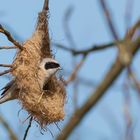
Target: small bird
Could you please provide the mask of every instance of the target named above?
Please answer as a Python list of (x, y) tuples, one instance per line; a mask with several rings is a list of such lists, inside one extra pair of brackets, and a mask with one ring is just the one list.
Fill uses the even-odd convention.
[[(40, 86), (41, 90), (45, 90), (45, 88), (44, 87), (47, 82), (51, 76), (55, 75), (56, 72), (61, 69), (59, 64), (55, 59), (51, 58), (44, 58), (39, 65), (37, 75), (38, 75), (37, 78), (38, 82)], [(11, 80), (13, 81), (10, 81), (4, 88), (0, 89), (4, 91), (1, 94), (0, 100), (0, 104), (1, 104), (7, 101), (17, 99), (20, 91), (20, 89), (18, 89), (18, 87), (15, 81), (16, 80)]]
[(43, 88), (51, 76), (55, 74), (57, 71), (61, 69), (60, 65), (59, 64), (55, 59), (49, 58), (44, 58), (46, 59), (42, 59), (44, 60), (40, 63), (38, 73), (38, 81), (40, 85), (41, 89), (45, 89)]

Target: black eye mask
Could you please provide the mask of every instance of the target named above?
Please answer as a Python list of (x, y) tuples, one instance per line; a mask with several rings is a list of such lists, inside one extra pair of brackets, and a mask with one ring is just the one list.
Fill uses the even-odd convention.
[(61, 66), (57, 63), (53, 62), (47, 62), (44, 67), (45, 67), (46, 70), (56, 68), (60, 67)]

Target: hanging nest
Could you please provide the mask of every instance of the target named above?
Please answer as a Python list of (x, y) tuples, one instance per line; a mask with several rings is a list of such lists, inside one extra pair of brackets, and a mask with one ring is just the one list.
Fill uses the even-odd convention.
[(15, 59), (12, 64), (15, 69), (11, 72), (14, 78), (13, 80), (16, 86), (16, 97), (20, 102), (23, 108), (28, 111), (29, 115), (35, 119), (41, 126), (41, 127), (45, 126), (49, 123), (56, 122), (61, 120), (64, 119), (64, 106), (66, 93), (65, 92), (65, 88), (63, 82), (58, 78), (55, 75), (50, 78), (47, 82), (45, 86), (47, 90), (45, 90), (41, 89), (38, 81), (39, 77), (39, 65), (41, 61), (45, 58), (52, 58), (52, 54), (51, 53), (49, 36), (48, 31), (48, 27), (47, 12), (45, 11), (41, 11), (43, 12), (39, 13), (37, 25), (36, 29), (31, 38), (24, 43), (23, 46), (23, 50), (19, 50), (16, 55)]

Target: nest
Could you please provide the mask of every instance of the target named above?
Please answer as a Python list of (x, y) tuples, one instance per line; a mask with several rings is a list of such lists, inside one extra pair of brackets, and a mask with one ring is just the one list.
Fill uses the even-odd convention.
[(46, 124), (62, 120), (64, 118), (64, 114), (65, 92), (65, 88), (63, 83), (55, 75), (49, 79), (49, 80), (46, 84), (47, 90), (45, 90), (45, 91), (41, 89), (38, 80), (39, 76), (38, 71), (39, 71), (38, 66), (42, 59), (47, 57), (50, 58), (52, 57), (49, 40), (48, 27), (48, 23), (47, 19), (46, 12), (40, 12), (39, 15), (36, 29), (31, 38), (24, 43), (23, 46), (24, 49), (17, 52), (15, 59), (13, 62), (13, 66), (16, 68), (12, 71), (12, 75), (14, 76), (18, 91), (19, 91), (18, 98), (24, 109), (26, 109), (30, 115), (31, 116), (38, 122), (39, 122), (41, 126), (45, 126)]

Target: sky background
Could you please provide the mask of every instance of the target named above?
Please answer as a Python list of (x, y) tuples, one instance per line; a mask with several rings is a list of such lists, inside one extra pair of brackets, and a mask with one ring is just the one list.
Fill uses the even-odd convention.
[[(105, 22), (98, 0), (50, 0), (49, 25), (50, 37), (51, 41), (69, 46), (70, 46), (65, 34), (64, 27), (64, 22), (63, 22), (65, 13), (69, 7), (73, 7), (73, 13), (69, 22), (69, 27), (76, 45), (77, 49), (85, 49), (94, 44), (101, 44), (111, 42), (112, 38)], [(93, 139), (100, 140), (119, 140), (124, 138), (125, 130), (123, 85), (122, 84), (126, 78), (126, 72), (124, 71), (114, 85), (109, 89), (105, 95), (93, 109), (88, 113), (79, 126), (75, 129), (73, 133), (69, 138), (69, 140), (89, 140)], [(44, 1), (26, 0), (22, 1), (16, 0), (0, 0), (0, 23), (8, 30), (9, 30), (18, 41), (23, 42), (31, 36), (36, 26), (36, 21), (38, 13), (41, 9)], [(98, 85), (116, 58), (117, 52), (115, 48), (90, 54), (81, 69), (80, 68), (79, 76), (87, 79)], [(0, 112), (5, 118), (21, 140), (29, 122), (21, 123), (26, 119), (27, 115), (25, 111), (21, 111), (18, 117), (18, 112), (21, 108), (17, 101), (13, 101), (0, 105)], [(116, 1), (112, 0), (107, 0), (114, 20), (115, 25), (119, 33), (120, 39), (124, 37), (126, 29), (125, 12), (127, 0), (120, 0)], [(140, 124), (139, 117), (140, 119), (139, 100), (137, 95), (132, 88), (130, 93), (131, 99), (131, 105), (130, 110), (134, 123), (136, 124), (134, 134), (136, 140), (140, 140), (139, 128), (140, 130)], [(61, 50), (57, 48), (53, 47), (53, 52), (62, 66), (64, 70), (62, 74), (66, 71), (71, 71), (73, 67), (70, 53)], [(66, 116), (64, 121), (59, 123), (59, 127), (62, 128), (72, 114), (73, 108), (72, 102), (73, 104), (72, 84), (67, 89), (67, 102), (65, 108)], [(40, 130), (34, 122), (27, 139), (30, 140), (46, 140), (44, 139), (52, 140), (54, 139), (49, 132), (45, 132), (44, 135), (40, 135)], [(80, 85), (78, 95), (78, 106), (81, 106), (95, 89), (96, 86)], [(15, 50), (0, 50), (0, 63), (11, 63), (15, 54)], [(132, 19), (129, 24), (133, 25), (140, 17), (140, 7), (139, 9), (140, 1), (138, 0), (133, 0), (134, 4), (130, 9), (132, 13)], [(138, 52), (132, 65), (139, 79), (140, 72), (139, 67), (140, 55)], [(9, 140), (6, 132), (0, 124), (0, 140)], [(0, 35), (0, 46), (13, 45), (2, 35)], [(55, 137), (60, 132), (55, 125), (52, 125), (48, 127)], [(10, 77), (6, 77), (0, 78), (0, 89), (8, 82), (9, 78)], [(78, 63), (81, 58), (80, 56), (76, 58)], [(0, 67), (0, 71), (5, 70)]]

